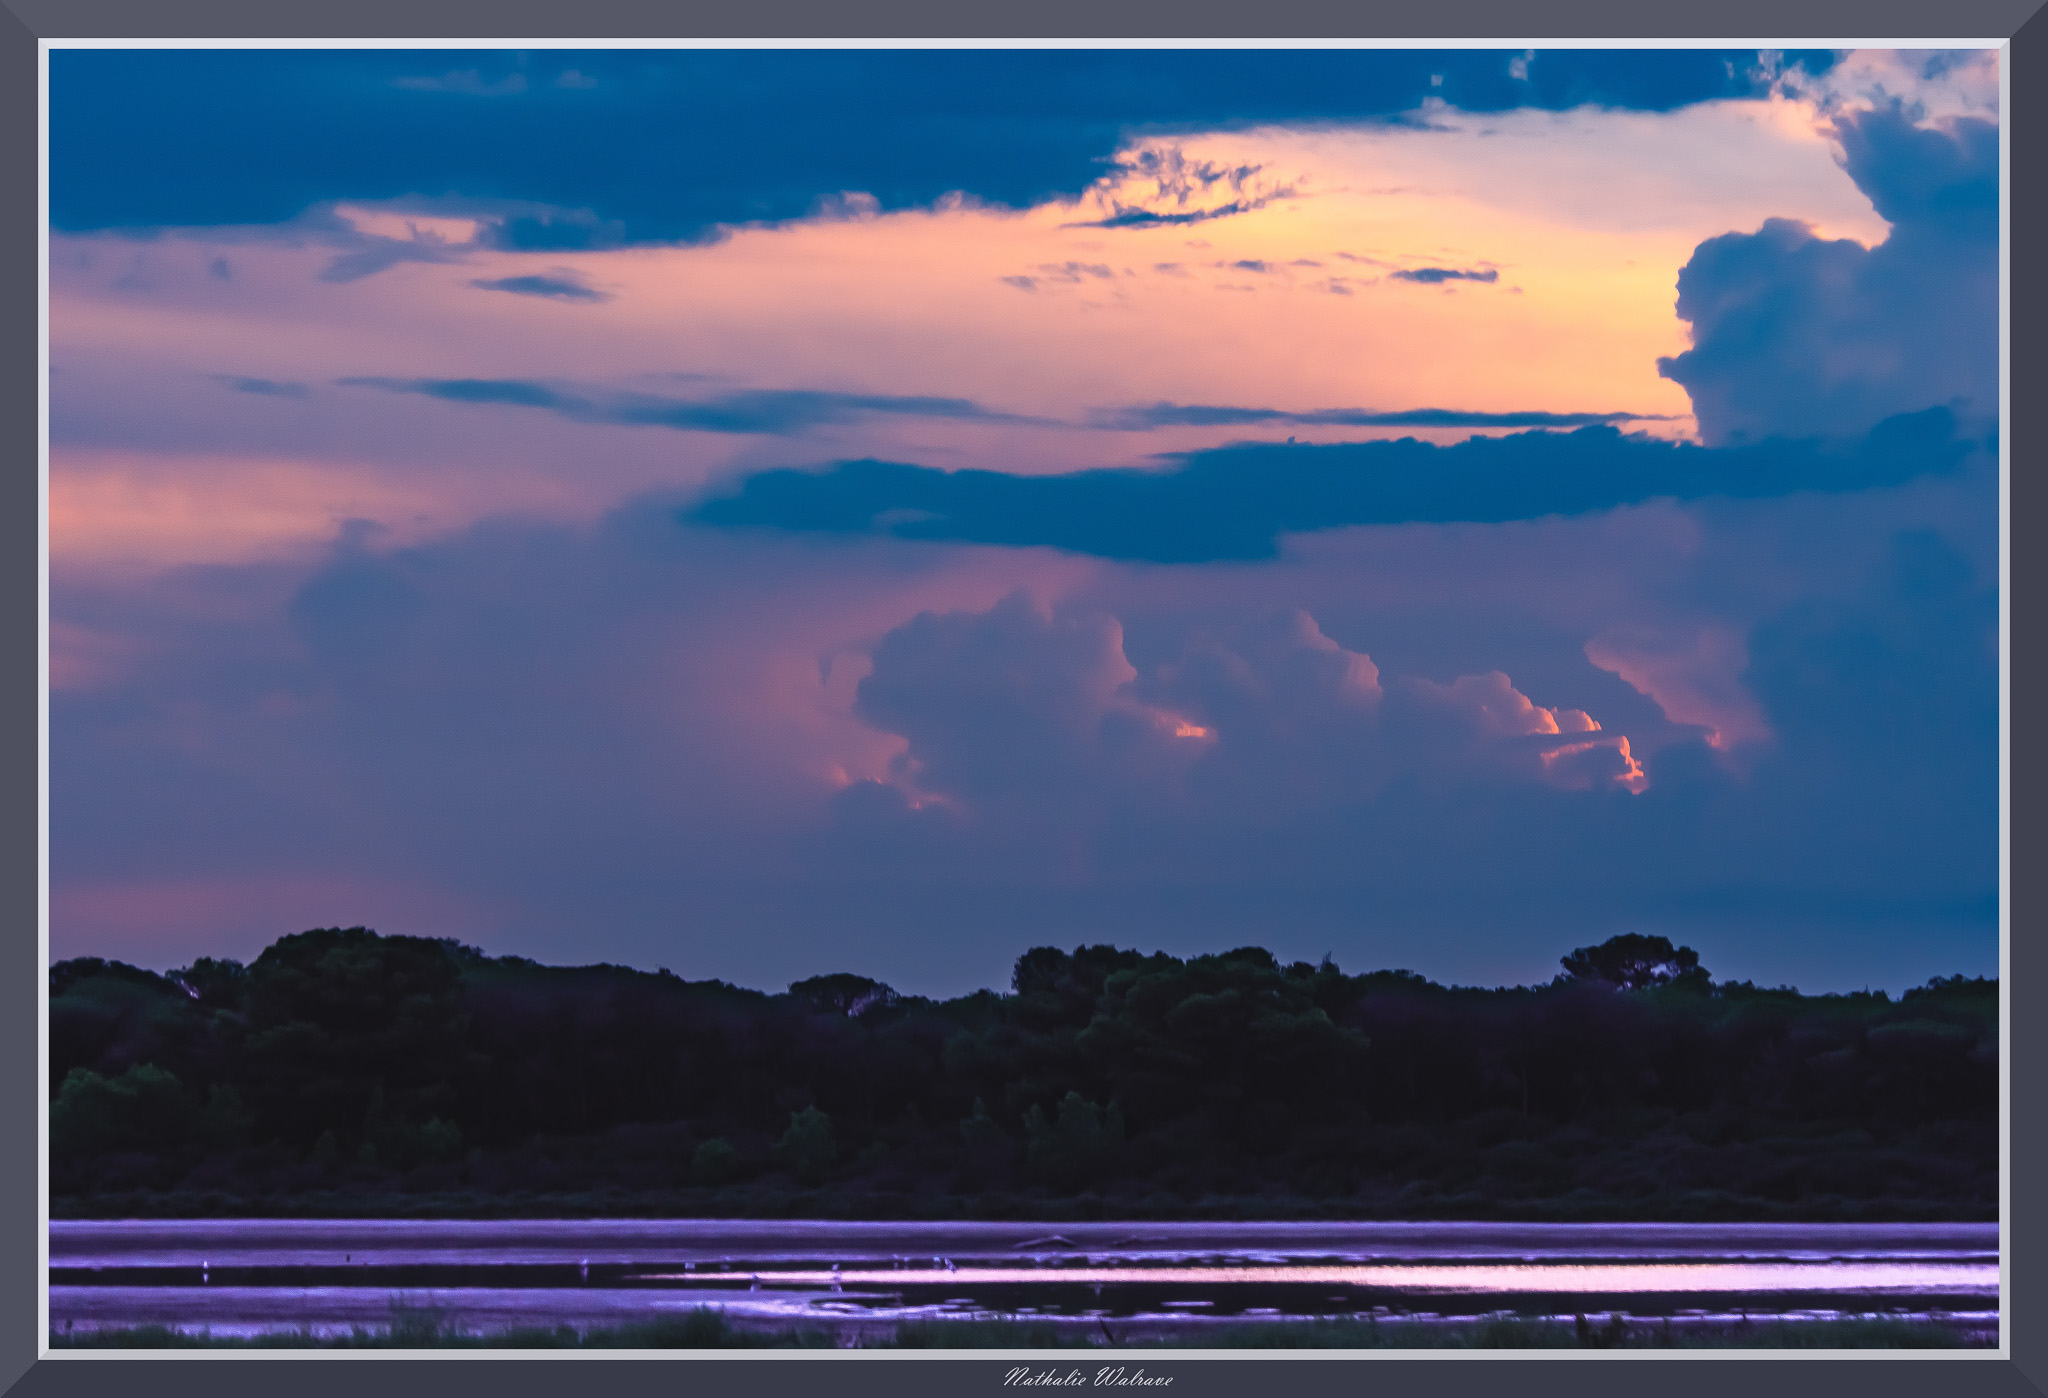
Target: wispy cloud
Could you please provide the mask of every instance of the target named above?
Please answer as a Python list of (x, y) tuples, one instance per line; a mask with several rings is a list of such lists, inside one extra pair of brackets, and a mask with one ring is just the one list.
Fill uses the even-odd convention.
[(1077, 284), (1088, 278), (1104, 280), (1114, 279), (1116, 272), (1106, 264), (1084, 263), (1070, 260), (1059, 264), (1039, 264), (1030, 275), (1006, 276), (1000, 279), (1005, 283), (1027, 291), (1036, 290), (1039, 285), (1046, 283)]
[(1390, 279), (1429, 285), (1437, 285), (1453, 281), (1466, 281), (1491, 284), (1498, 280), (1498, 272), (1494, 269), (1456, 269), (1437, 267), (1418, 268), (1398, 270), (1390, 273)]
[(1211, 209), (1179, 212), (1161, 212), (1117, 204), (1114, 213), (1101, 219), (1072, 222), (1061, 226), (1067, 228), (1124, 229), (1191, 225), (1254, 211), (1265, 206), (1275, 198), (1290, 196), (1293, 190), (1284, 190), (1265, 197), (1239, 200)]
[(477, 249), (481, 224), (474, 218), (446, 218), (410, 210), (345, 205), (312, 212), (305, 221), (315, 235), (344, 249), (319, 275), (322, 282), (349, 283), (407, 262), (442, 264), (461, 262)]
[(303, 398), (308, 396), (310, 390), (308, 385), (298, 382), (220, 374), (210, 376), (214, 380), (235, 391), (252, 395), (289, 398)]
[[(1131, 229), (1190, 225), (1255, 211), (1276, 200), (1297, 197), (1297, 187), (1260, 178), (1262, 165), (1246, 163), (1233, 165), (1190, 159), (1178, 146), (1143, 149), (1115, 165), (1090, 193), (1094, 203), (1108, 212), (1103, 217), (1064, 224), (1068, 228)], [(1224, 203), (1211, 203), (1218, 195), (1229, 195)]]
[(601, 302), (611, 299), (608, 295), (584, 285), (578, 276), (572, 272), (559, 269), (550, 274), (517, 276), (493, 279), (473, 279), (470, 286), (538, 298), (585, 302)]
[(967, 399), (926, 396), (852, 394), (817, 390), (745, 390), (699, 400), (641, 393), (593, 391), (530, 380), (440, 379), (357, 376), (336, 380), (341, 384), (424, 396), (457, 403), (535, 408), (583, 422), (731, 434), (789, 435), (878, 415), (1017, 424), (1043, 420), (993, 410)]
[(1385, 411), (1361, 408), (1344, 408), (1298, 412), (1268, 408), (1213, 405), (1163, 403), (1098, 410), (1090, 416), (1090, 426), (1116, 431), (1143, 431), (1172, 426), (1227, 426), (1265, 423), (1308, 426), (1369, 426), (1434, 428), (1572, 428), (1629, 422), (1670, 420), (1668, 415), (1621, 412), (1568, 412), (1530, 411), (1496, 412), (1432, 408)]

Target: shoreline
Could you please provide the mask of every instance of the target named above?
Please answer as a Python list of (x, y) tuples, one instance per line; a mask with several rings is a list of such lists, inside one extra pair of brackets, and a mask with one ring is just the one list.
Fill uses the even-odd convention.
[(268, 1327), (93, 1326), (51, 1331), (51, 1349), (283, 1349), (622, 1350), (816, 1349), (993, 1350), (1091, 1349), (1110, 1353), (1134, 1349), (1201, 1350), (1326, 1349), (1361, 1350), (1467, 1349), (1605, 1350), (1722, 1349), (1986, 1349), (1999, 1345), (1999, 1318), (1995, 1312), (1752, 1316), (1733, 1313), (1651, 1318), (1612, 1310), (1579, 1314), (1443, 1316), (1433, 1314), (1330, 1318), (1159, 1315), (1062, 1317), (985, 1314), (914, 1320), (810, 1317), (778, 1320), (732, 1316), (710, 1306), (649, 1321), (610, 1326), (533, 1325), (471, 1330), (447, 1311), (393, 1305), (391, 1322), (381, 1327), (347, 1326)]
[(813, 1191), (589, 1191), (488, 1196), (464, 1191), (357, 1194), (334, 1190), (238, 1197), (221, 1191), (138, 1191), (51, 1198), (51, 1222), (293, 1220), (336, 1222), (386, 1219), (517, 1222), (555, 1219), (772, 1222), (808, 1220), (880, 1224), (953, 1223), (1144, 1224), (1161, 1225), (1206, 1223), (1596, 1225), (1933, 1225), (1997, 1224), (1997, 1203), (1827, 1197), (1785, 1203), (1704, 1192), (1648, 1200), (1592, 1198), (1506, 1201), (1456, 1195), (1411, 1208), (1294, 1196), (1214, 1196), (1197, 1199), (1117, 1195), (1052, 1198), (1005, 1194), (912, 1197)]

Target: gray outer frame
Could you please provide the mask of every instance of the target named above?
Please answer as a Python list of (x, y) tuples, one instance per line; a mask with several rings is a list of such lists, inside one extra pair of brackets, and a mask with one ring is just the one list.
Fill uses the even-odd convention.
[[(357, 0), (345, 9), (286, 9), (262, 0), (0, 0), (0, 181), (16, 193), (0, 207), (0, 364), (0, 461), (5, 463), (0, 553), (0, 630), (19, 648), (0, 697), (14, 739), (0, 750), (5, 905), (13, 908), (6, 955), (21, 979), (4, 983), (0, 1052), (16, 1123), (35, 1123), (42, 1108), (37, 1036), (45, 980), (38, 929), (37, 688), (26, 660), (38, 642), (38, 38), (381, 38), (697, 36), (1044, 37), (1253, 36), (1242, 8), (1207, 0), (1041, 1), (1029, 18), (965, 13), (947, 0), (895, 0), (857, 15), (820, 0), (778, 0), (741, 9), (622, 0)], [(457, 1387), (513, 1396), (597, 1384), (614, 1393), (811, 1391), (881, 1395), (999, 1391), (1017, 1360), (861, 1358), (573, 1360), (575, 1371), (539, 1359), (168, 1359), (40, 1360), (38, 1142), (34, 1127), (0, 1136), (0, 1249), (0, 1371), (11, 1394), (270, 1394), (287, 1387), (301, 1398), (379, 1389), (395, 1398)], [(1755, 1396), (1853, 1390), (1859, 1394), (2048, 1394), (2048, 1337), (2029, 1242), (2042, 1236), (2044, 1205), (2015, 1187), (2004, 1239), (2010, 1266), (2005, 1325), (2012, 1361), (1888, 1356), (1864, 1360), (1563, 1358), (1494, 1360), (1329, 1358), (1178, 1360), (1119, 1355), (1113, 1362), (1171, 1379), (1172, 1393), (1469, 1393), (1718, 1395), (1737, 1385)], [(1631, 0), (1566, 0), (1535, 13), (1514, 0), (1472, 0), (1368, 14), (1338, 0), (1289, 0), (1255, 12), (1258, 37), (1429, 39), (1445, 37), (1703, 39), (1683, 10), (1647, 12)], [(1937, 30), (1945, 38), (2010, 38), (2016, 54), (2048, 53), (2048, 19), (2032, 19), (2043, 0), (1721, 0), (1711, 15), (1719, 36), (1851, 36), (1882, 40)], [(2008, 1071), (2019, 1083), (2038, 1084), (2044, 1024), (2017, 1010), (2037, 993), (2048, 952), (2020, 934), (2032, 918), (2013, 915), (2007, 950), (2011, 1013)], [(2039, 247), (2047, 188), (2034, 147), (2012, 135), (2041, 125), (2023, 96), (2001, 113), (2011, 158), (2008, 249)], [(2012, 1094), (2008, 1185), (2047, 1179), (2037, 1090)], [(2010, 319), (2044, 299), (2038, 259), (2011, 259)], [(2013, 548), (2007, 618), (2040, 588), (2041, 555)], [(2009, 383), (2048, 382), (2038, 341), (2011, 336)], [(2040, 693), (2041, 654), (2014, 645), (2006, 677), (2012, 694)], [(2010, 850), (2037, 849), (2035, 807), (2013, 800), (2007, 825)], [(2022, 468), (2011, 479), (2012, 519), (2034, 515), (2043, 485)], [(1080, 1371), (1086, 1387), (1103, 1361), (1050, 1353), (1030, 1367)], [(2042, 422), (2036, 399), (2012, 395), (2012, 424)], [(2027, 467), (2039, 458), (2023, 430), (2013, 460)], [(2029, 731), (2009, 754), (2033, 756), (2038, 741)], [(2031, 915), (2031, 896), (2011, 905)]]

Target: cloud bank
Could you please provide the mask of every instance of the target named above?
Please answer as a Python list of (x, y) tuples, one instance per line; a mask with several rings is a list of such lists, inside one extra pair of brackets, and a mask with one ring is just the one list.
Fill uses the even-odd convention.
[(1713, 449), (1588, 426), (1571, 433), (1532, 432), (1439, 447), (1411, 439), (1317, 446), (1250, 444), (1192, 453), (1164, 471), (1098, 470), (1035, 478), (974, 470), (954, 472), (880, 461), (841, 462), (821, 472), (775, 470), (746, 477), (736, 494), (706, 500), (685, 516), (698, 524), (839, 533), (887, 533), (906, 539), (1057, 548), (1117, 559), (1175, 563), (1274, 557), (1282, 534), (1368, 524), (1494, 522), (1590, 512), (1657, 498), (1772, 497), (1799, 491), (1848, 491), (1888, 485), (1955, 468), (1971, 449), (1945, 408), (1890, 420), (1851, 447), (1780, 441)]
[[(1600, 105), (1658, 112), (1718, 98), (1762, 96), (1778, 74), (1757, 50), (1438, 52), (1405, 50), (1121, 51), (432, 52), (62, 50), (51, 57), (51, 221), (57, 230), (278, 224), (324, 201), (409, 199), (462, 203), (486, 215), (500, 245), (537, 250), (706, 239), (726, 225), (806, 217), (820, 196), (863, 190), (884, 210), (926, 206), (955, 190), (1014, 208), (1089, 189), (1128, 130), (1217, 130), (1258, 124), (1394, 119), (1433, 97), (1473, 112)], [(1797, 57), (1809, 72), (1826, 72), (1834, 56), (1821, 51)]]
[(1623, 412), (1558, 412), (1544, 411), (1492, 412), (1426, 408), (1387, 411), (1353, 408), (1299, 412), (1262, 408), (1163, 402), (1150, 405), (1100, 410), (1090, 416), (1089, 425), (1112, 430), (1142, 431), (1171, 426), (1218, 426), (1269, 423), (1308, 426), (1384, 426), (1443, 428), (1571, 428), (1665, 419), (1655, 414)]

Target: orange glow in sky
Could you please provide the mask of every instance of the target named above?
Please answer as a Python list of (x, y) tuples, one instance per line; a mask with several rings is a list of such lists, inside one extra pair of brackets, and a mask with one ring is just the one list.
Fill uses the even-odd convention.
[[(154, 392), (201, 437), (264, 429), (272, 449), (167, 452), (149, 472), (115, 471), (66, 444), (53, 460), (64, 501), (53, 517), (53, 553), (66, 564), (244, 558), (291, 537), (323, 542), (344, 518), (369, 518), (403, 533), (510, 509), (586, 518), (649, 487), (689, 488), (732, 471), (861, 456), (1026, 473), (1130, 464), (1243, 436), (1329, 441), (1407, 435), (1453, 441), (1467, 429), (1170, 426), (1140, 433), (1100, 427), (1101, 411), (1163, 402), (1305, 410), (1638, 412), (1637, 431), (1689, 433), (1689, 398), (1654, 365), (1688, 343), (1673, 306), (1675, 273), (1703, 238), (1787, 216), (1869, 243), (1885, 229), (1840, 168), (1808, 105), (1776, 99), (1706, 104), (1665, 114), (1525, 111), (1485, 117), (1433, 110), (1428, 124), (1221, 133), (1129, 148), (1115, 173), (1081, 200), (1010, 212), (952, 200), (926, 210), (877, 215), (851, 200), (836, 213), (776, 227), (739, 229), (715, 244), (571, 254), (506, 252), (474, 244), (474, 222), (357, 204), (336, 210), (352, 226), (415, 245), (423, 256), (354, 281), (318, 280), (327, 252), (302, 245), (56, 237), (52, 250), (52, 356), (59, 383), (83, 374), (141, 402)], [(782, 438), (569, 422), (531, 410), (416, 401), (335, 380), (362, 377), (538, 381), (687, 397), (775, 388), (972, 400), (994, 418), (869, 414)], [(1132, 167), (1144, 157), (1257, 169), (1239, 192), (1250, 211), (1166, 228), (1081, 227), (1118, 209), (1187, 214), (1233, 197), (1212, 192), (1191, 201)], [(479, 288), (478, 283), (520, 277), (568, 278), (590, 295), (558, 301)], [(301, 384), (301, 399), (254, 400), (216, 386), (231, 375)], [(390, 422), (381, 453), (346, 439)], [(288, 432), (294, 466), (267, 467)], [(1460, 274), (1434, 283), (1402, 279), (1413, 272)]]

